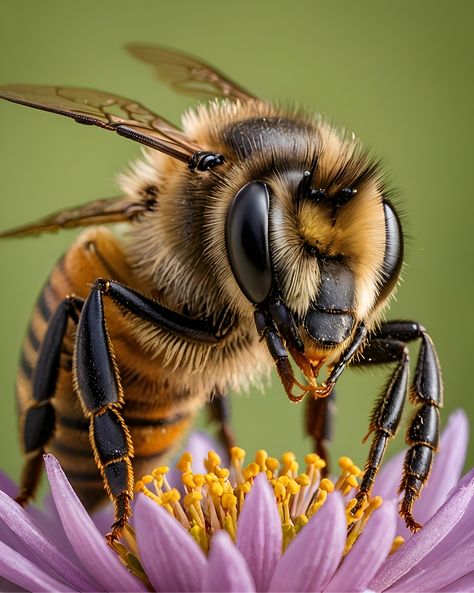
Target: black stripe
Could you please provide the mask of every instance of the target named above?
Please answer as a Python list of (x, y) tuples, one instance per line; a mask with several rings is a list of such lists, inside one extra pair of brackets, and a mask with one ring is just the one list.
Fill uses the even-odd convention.
[(160, 449), (152, 453), (147, 454), (143, 455), (139, 454), (134, 454), (134, 457), (132, 458), (132, 462), (135, 461), (145, 460), (163, 456), (169, 453), (170, 450), (172, 450), (172, 447), (165, 447), (167, 448)]
[(64, 299), (64, 295), (57, 289), (54, 283), (50, 281), (47, 287), (53, 296), (54, 298), (60, 302)]
[(67, 445), (62, 441), (55, 439), (48, 446), (52, 449), (59, 452), (74, 456), (83, 457), (93, 457), (93, 452), (91, 446), (87, 449), (83, 449), (76, 447)]
[(40, 342), (36, 334), (32, 325), (33, 324), (30, 324), (28, 332), (28, 338), (31, 344), (32, 348), (37, 352), (40, 346)]
[[(80, 449), (76, 447), (70, 446), (59, 440), (53, 440), (48, 447), (55, 451), (82, 458), (89, 458), (93, 459), (93, 453), (92, 448), (86, 449)], [(165, 456), (171, 449), (171, 447), (165, 447), (154, 452), (142, 455), (143, 454), (135, 454), (133, 459), (138, 461)]]
[(31, 380), (33, 372), (33, 368), (31, 364), (26, 357), (25, 351), (23, 350), (21, 354), (20, 363), (20, 367), (24, 374), (27, 379)]
[(85, 482), (93, 482), (102, 483), (102, 478), (98, 469), (94, 473), (75, 471), (68, 470), (63, 467), (64, 470), (67, 476), (70, 481)]
[[(152, 419), (146, 418), (126, 418), (125, 421), (128, 427), (159, 427), (170, 426), (188, 418), (191, 414), (188, 412), (183, 412), (163, 418)], [(67, 428), (76, 430), (89, 431), (89, 421), (84, 418), (74, 418), (60, 414), (56, 411), (56, 417), (57, 423)]]
[(184, 420), (190, 416), (190, 412), (182, 412), (174, 415), (163, 418), (154, 419), (142, 418), (126, 418), (126, 423), (129, 427), (133, 426), (138, 427), (159, 427), (168, 426), (179, 423), (180, 421)]
[(52, 312), (46, 300), (45, 293), (49, 285), (46, 285), (42, 291), (39, 298), (37, 302), (37, 306), (38, 310), (45, 321), (47, 321), (51, 318)]
[(60, 414), (60, 413), (56, 412), (56, 420), (58, 424), (71, 429), (75, 430), (88, 431), (89, 429), (89, 421), (84, 418), (74, 418)]

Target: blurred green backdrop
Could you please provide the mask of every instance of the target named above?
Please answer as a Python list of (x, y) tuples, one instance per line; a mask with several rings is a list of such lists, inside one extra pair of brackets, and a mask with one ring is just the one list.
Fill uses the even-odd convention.
[[(0, 29), (0, 83), (23, 82), (85, 86), (111, 91), (139, 100), (175, 122), (192, 102), (158, 84), (144, 66), (135, 62), (121, 49), (127, 41), (155, 42), (185, 50), (206, 59), (263, 98), (295, 101), (315, 108), (356, 133), (383, 158), (399, 193), (409, 241), (403, 282), (390, 316), (420, 320), (430, 330), (442, 361), (446, 386), (444, 422), (452, 410), (461, 406), (474, 418), (474, 399), (471, 394), (473, 258), (472, 140), (474, 136), (472, 112), (473, 93), (472, 74), (473, 57), (472, 26), (474, 6), (471, 2), (401, 1), (397, 2), (243, 1), (228, 4), (221, 1), (163, 3), (156, 0), (84, 2), (15, 0), (2, 2)], [(114, 176), (140, 151), (138, 146), (100, 130), (74, 125), (70, 120), (6, 103), (0, 104), (1, 200), (1, 229), (29, 221), (58, 208), (116, 194)], [(17, 479), (20, 465), (13, 394), (18, 353), (33, 301), (54, 262), (73, 239), (73, 232), (64, 232), (54, 236), (0, 242), (1, 290), (0, 329), (0, 466)], [(310, 446), (302, 439), (301, 406), (290, 405), (277, 380), (266, 393), (250, 393), (234, 398), (235, 424), (240, 443), (250, 451), (266, 446), (275, 455), (292, 448), (301, 456)], [(368, 448), (359, 441), (366, 431), (368, 413), (387, 372), (346, 373), (339, 383), (338, 417), (332, 455), (349, 454), (362, 465)], [(401, 434), (391, 451), (404, 446)], [(472, 444), (469, 464), (474, 461)]]

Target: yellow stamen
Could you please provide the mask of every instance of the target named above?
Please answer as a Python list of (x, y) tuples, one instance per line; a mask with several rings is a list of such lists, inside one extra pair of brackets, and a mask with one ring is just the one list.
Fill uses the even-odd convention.
[[(305, 456), (306, 472), (298, 473), (298, 465), (294, 453), (288, 452), (283, 454), (280, 461), (263, 450), (257, 451), (254, 461), (245, 466), (245, 450), (235, 446), (231, 451), (232, 478), (229, 468), (221, 466), (221, 458), (211, 450), (204, 462), (207, 474), (194, 473), (192, 469), (192, 457), (188, 452), (182, 455), (177, 465), (185, 491), (184, 496), (175, 488), (171, 488), (166, 479), (169, 469), (166, 465), (155, 468), (152, 472), (136, 482), (135, 490), (141, 492), (161, 506), (187, 529), (204, 552), (208, 553), (211, 537), (218, 530), (225, 529), (235, 542), (239, 515), (245, 503), (245, 499), (253, 487), (255, 478), (261, 473), (265, 476), (273, 491), (282, 525), (283, 549), (287, 547), (296, 535), (321, 508), (334, 491), (338, 490), (345, 496), (353, 490), (357, 490), (362, 472), (349, 457), (340, 457), (339, 462), (341, 472), (335, 483), (327, 478), (321, 479), (321, 471), (325, 466), (324, 460), (314, 453)], [(346, 503), (346, 518), (348, 531), (344, 553), (349, 551), (362, 532), (367, 522), (382, 503), (381, 497), (365, 497), (360, 500), (353, 498)], [(121, 559), (143, 582), (148, 582), (140, 564), (134, 531), (128, 524), (124, 530), (123, 543), (113, 547)], [(403, 538), (397, 537), (393, 541), (392, 554), (403, 542)]]
[(197, 524), (192, 526), (189, 530), (189, 532), (201, 548), (203, 552), (207, 554), (209, 549), (209, 541), (208, 537), (204, 528)]
[(396, 551), (403, 545), (405, 541), (403, 537), (401, 536), (396, 536), (393, 541), (392, 544), (392, 546), (389, 554), (393, 554)]

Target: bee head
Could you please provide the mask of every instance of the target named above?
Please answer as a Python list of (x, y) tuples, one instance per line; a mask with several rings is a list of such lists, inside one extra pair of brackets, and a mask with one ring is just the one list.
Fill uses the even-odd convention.
[(262, 310), (270, 310), (272, 301), (281, 300), (292, 315), (309, 358), (319, 361), (328, 350), (340, 350), (349, 341), (359, 321), (370, 325), (394, 288), (400, 271), (403, 253), (403, 241), (399, 220), (391, 204), (384, 198), (376, 168), (370, 162), (363, 170), (360, 165), (351, 185), (343, 175), (329, 182), (319, 174), (316, 158), (311, 167), (303, 171), (287, 171), (264, 180), (253, 180), (242, 186), (236, 193), (228, 208), (225, 227), (227, 257), (234, 277), (241, 291), (250, 302)]

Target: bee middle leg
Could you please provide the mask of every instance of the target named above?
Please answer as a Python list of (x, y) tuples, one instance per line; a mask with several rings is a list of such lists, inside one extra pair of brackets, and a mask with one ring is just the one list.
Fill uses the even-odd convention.
[(32, 377), (32, 400), (21, 416), (20, 425), (20, 435), (23, 451), (26, 457), (20, 480), (20, 491), (15, 500), (24, 506), (35, 495), (42, 471), (45, 448), (54, 433), (55, 425), (55, 411), (51, 401), (55, 394), (60, 367), (61, 350), (69, 318), (77, 323), (79, 314), (84, 303), (83, 299), (73, 296), (68, 296), (59, 305), (49, 321), (46, 333), (40, 348), (39, 355)]
[(218, 437), (220, 442), (227, 450), (230, 454), (230, 449), (236, 445), (236, 440), (234, 432), (232, 428), (230, 419), (231, 411), (230, 399), (228, 395), (227, 396), (220, 393), (214, 393), (208, 404), (208, 413), (210, 420), (216, 422), (218, 425)]

